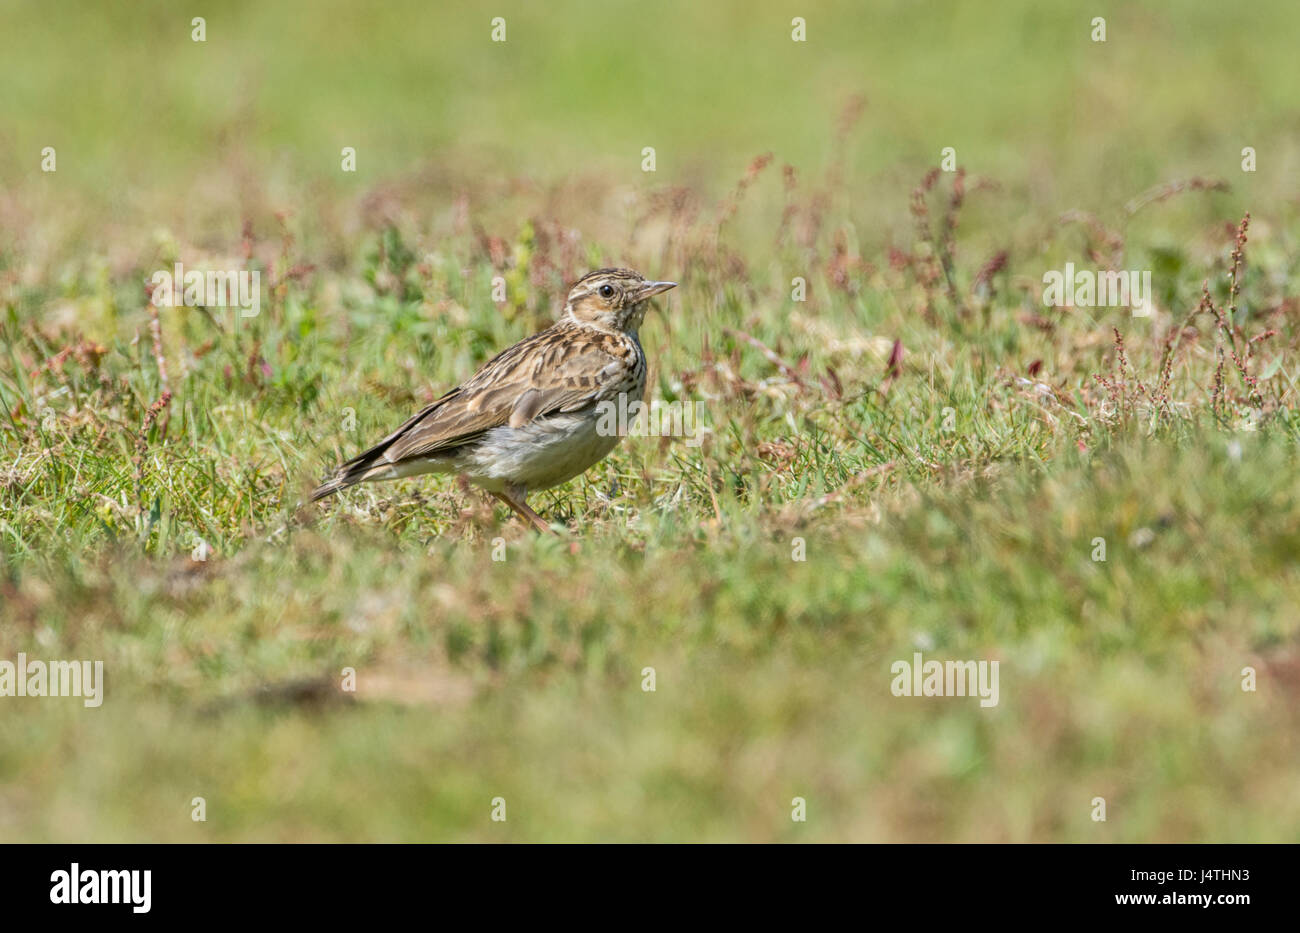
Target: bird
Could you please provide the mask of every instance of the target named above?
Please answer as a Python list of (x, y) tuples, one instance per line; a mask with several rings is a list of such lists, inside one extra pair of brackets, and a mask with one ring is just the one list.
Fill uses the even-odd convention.
[(382, 481), (429, 473), (458, 474), (491, 494), (539, 531), (554, 533), (547, 522), (526, 504), (526, 496), (572, 480), (609, 454), (621, 439), (602, 415), (608, 403), (629, 405), (642, 400), (648, 364), (638, 334), (651, 299), (677, 286), (673, 281), (653, 281), (630, 269), (606, 268), (587, 273), (570, 286), (562, 312), (554, 324), (497, 354), (463, 383), (442, 395), (376, 444), (339, 466), (309, 497), (313, 503), (358, 483)]

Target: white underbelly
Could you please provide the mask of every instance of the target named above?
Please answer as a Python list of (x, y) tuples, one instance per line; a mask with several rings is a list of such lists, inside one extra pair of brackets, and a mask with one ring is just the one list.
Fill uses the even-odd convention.
[(550, 416), (517, 428), (502, 426), (489, 430), (478, 444), (458, 457), (457, 472), (464, 472), (477, 484), (489, 490), (499, 491), (509, 484), (522, 486), (529, 491), (546, 489), (574, 478), (605, 457), (620, 442), (617, 433), (601, 433), (600, 428), (608, 426), (590, 412)]

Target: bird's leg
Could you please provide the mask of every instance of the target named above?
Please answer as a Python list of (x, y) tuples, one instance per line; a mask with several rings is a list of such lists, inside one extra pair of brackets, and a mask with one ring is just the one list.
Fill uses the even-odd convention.
[(491, 494), (506, 504), (519, 516), (534, 526), (538, 531), (548, 533), (553, 535), (557, 534), (544, 519), (528, 506), (524, 500), (523, 496), (508, 487), (505, 492), (495, 492)]

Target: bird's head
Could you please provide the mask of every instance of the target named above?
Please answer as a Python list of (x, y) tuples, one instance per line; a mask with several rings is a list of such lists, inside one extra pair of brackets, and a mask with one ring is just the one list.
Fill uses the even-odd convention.
[(568, 293), (564, 314), (578, 323), (608, 331), (615, 331), (636, 335), (642, 322), (650, 299), (676, 286), (676, 282), (650, 281), (635, 271), (624, 269), (603, 269), (586, 274), (574, 284)]

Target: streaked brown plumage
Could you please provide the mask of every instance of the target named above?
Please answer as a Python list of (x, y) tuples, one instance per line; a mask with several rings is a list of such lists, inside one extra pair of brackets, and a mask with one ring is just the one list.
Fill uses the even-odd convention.
[(641, 400), (647, 365), (637, 334), (650, 298), (675, 286), (670, 282), (651, 282), (631, 270), (605, 269), (587, 274), (572, 287), (558, 323), (501, 352), (464, 383), (438, 399), (370, 449), (345, 463), (310, 496), (313, 502), (356, 483), (434, 472), (463, 473), (541, 529), (550, 529), (525, 503), (526, 494), (565, 482), (601, 460), (620, 439), (597, 433), (599, 403)]

